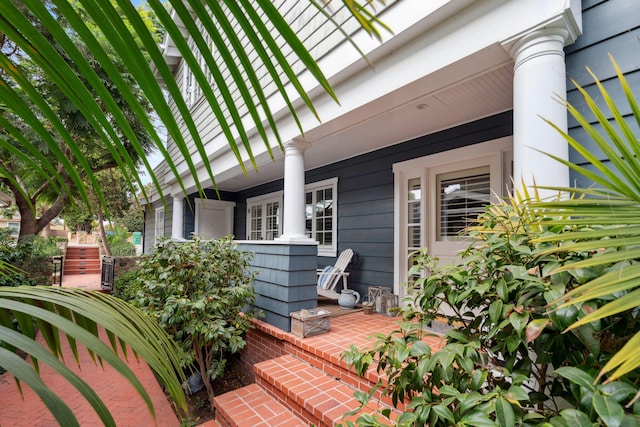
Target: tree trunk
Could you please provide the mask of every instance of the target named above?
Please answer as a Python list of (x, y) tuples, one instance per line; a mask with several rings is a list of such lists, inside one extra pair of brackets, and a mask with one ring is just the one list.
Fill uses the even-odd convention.
[(66, 193), (62, 192), (51, 206), (43, 212), (39, 219), (36, 215), (35, 208), (31, 208), (35, 205), (35, 201), (29, 201), (20, 190), (16, 188), (12, 184), (5, 181), (12, 193), (14, 197), (21, 217), (20, 224), (19, 241), (31, 235), (37, 235), (55, 218), (60, 214), (68, 197)]
[(104, 254), (109, 257), (112, 256), (109, 246), (107, 242), (103, 216), (101, 210), (98, 210), (97, 216), (98, 218), (98, 223), (101, 237), (102, 245), (103, 243)]

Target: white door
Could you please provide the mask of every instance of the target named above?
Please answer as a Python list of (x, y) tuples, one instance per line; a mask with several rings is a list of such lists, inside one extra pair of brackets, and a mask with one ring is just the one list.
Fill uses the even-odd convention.
[(233, 214), (235, 203), (226, 201), (210, 200), (195, 198), (195, 205), (196, 209), (195, 218), (195, 234), (205, 236), (203, 237), (214, 239), (223, 237), (228, 235), (233, 234)]

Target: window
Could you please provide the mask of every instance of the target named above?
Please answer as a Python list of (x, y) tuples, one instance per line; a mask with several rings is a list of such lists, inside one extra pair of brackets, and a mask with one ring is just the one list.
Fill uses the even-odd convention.
[(164, 208), (159, 208), (155, 210), (154, 238), (156, 242), (165, 235), (165, 215)]
[(395, 242), (394, 271), (396, 292), (402, 293), (404, 288), (399, 285), (407, 281), (407, 272), (412, 263), (411, 254), (420, 248), (428, 248), (430, 255), (437, 258), (444, 264), (453, 262), (457, 256), (468, 244), (460, 235), (461, 231), (471, 225), (488, 204), (496, 201), (494, 196), (505, 194), (506, 184), (511, 182), (509, 175), (512, 169), (512, 138), (508, 137), (394, 164), (395, 210)]
[(20, 230), (20, 223), (18, 222), (8, 222), (7, 225), (7, 227), (12, 235), (18, 235)]
[(247, 238), (250, 240), (273, 240), (281, 235), (282, 205), (282, 192), (277, 192), (258, 197), (247, 199)]
[[(314, 239), (318, 242), (319, 256), (336, 256), (337, 250), (337, 212), (335, 208), (337, 204), (337, 178), (331, 179), (305, 185), (305, 229), (307, 237)], [(247, 240), (272, 240), (282, 235), (282, 218), (283, 192), (276, 192), (253, 198), (247, 199)]]
[(447, 240), (460, 240), (459, 234), (466, 228), (472, 225), (475, 220), (489, 203), (491, 198), (490, 173), (489, 166), (437, 175), (438, 201), (437, 199), (438, 211), (436, 238), (440, 241)]
[(318, 242), (318, 252), (320, 256), (336, 256), (337, 248), (337, 212), (335, 208), (337, 205), (337, 178), (322, 181), (305, 186), (305, 229), (307, 236)]

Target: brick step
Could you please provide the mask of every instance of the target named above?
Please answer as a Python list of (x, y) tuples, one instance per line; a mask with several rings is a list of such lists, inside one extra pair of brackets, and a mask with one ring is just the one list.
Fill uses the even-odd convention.
[(70, 266), (89, 265), (101, 265), (101, 261), (97, 259), (65, 259), (64, 264), (64, 266)]
[[(347, 418), (343, 418), (346, 413), (359, 407), (359, 402), (353, 397), (355, 389), (338, 380), (324, 372), (291, 355), (286, 355), (255, 364), (254, 369), (256, 377), (256, 383), (293, 412), (307, 422), (320, 426), (332, 427), (348, 420), (356, 421), (357, 415)], [(386, 406), (378, 402), (370, 402), (365, 412), (373, 412)]]
[(214, 397), (214, 405), (216, 412), (216, 421), (223, 427), (286, 427), (309, 426), (306, 422), (294, 415), (291, 411), (281, 404), (256, 384), (252, 384), (242, 388)]
[(75, 247), (67, 247), (65, 254), (65, 259), (100, 259), (100, 252), (98, 247), (85, 248)]
[(90, 269), (88, 270), (71, 270), (67, 272), (65, 271), (63, 276), (80, 275), (84, 275), (101, 274), (101, 270)]

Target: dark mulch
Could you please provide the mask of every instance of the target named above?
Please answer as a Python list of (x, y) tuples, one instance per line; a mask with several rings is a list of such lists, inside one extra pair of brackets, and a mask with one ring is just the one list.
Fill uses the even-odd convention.
[[(251, 383), (250, 378), (243, 372), (240, 360), (235, 357), (231, 357), (228, 361), (224, 377), (216, 380), (212, 383), (215, 397), (231, 391), (241, 388)], [(187, 395), (187, 400), (189, 415), (188, 419), (183, 420), (183, 425), (198, 425), (210, 420), (214, 419), (215, 414), (213, 409), (210, 404), (206, 389), (203, 389), (191, 395)]]

